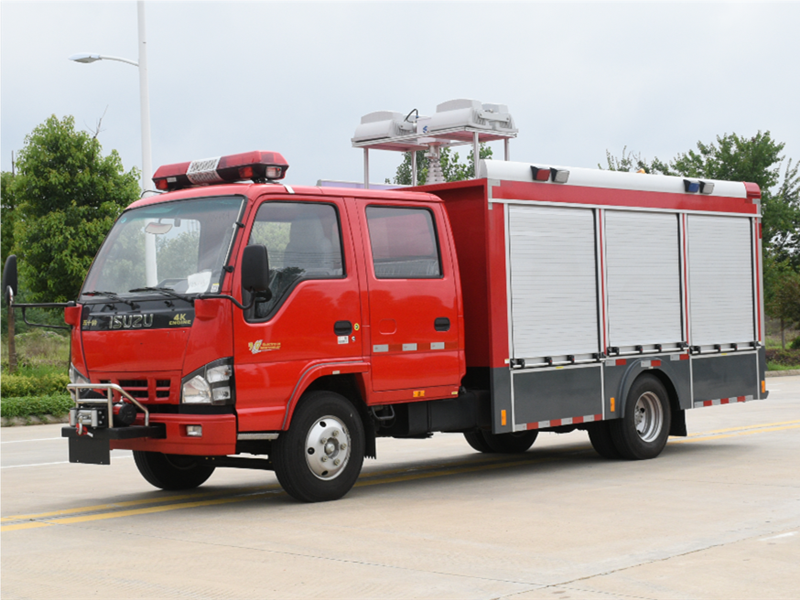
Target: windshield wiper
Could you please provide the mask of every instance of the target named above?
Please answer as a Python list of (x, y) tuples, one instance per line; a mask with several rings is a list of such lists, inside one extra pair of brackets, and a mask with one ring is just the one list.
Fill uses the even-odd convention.
[(120, 302), (129, 305), (132, 309), (136, 309), (139, 307), (135, 302), (128, 300), (122, 298), (115, 293), (114, 292), (93, 290), (84, 292), (80, 295), (93, 296), (103, 296), (108, 298), (115, 302)]
[(168, 296), (185, 301), (192, 304), (194, 299), (189, 296), (175, 292), (172, 288), (162, 287), (143, 287), (139, 288), (135, 288), (128, 291), (131, 293), (138, 292), (144, 292), (149, 291), (161, 293)]

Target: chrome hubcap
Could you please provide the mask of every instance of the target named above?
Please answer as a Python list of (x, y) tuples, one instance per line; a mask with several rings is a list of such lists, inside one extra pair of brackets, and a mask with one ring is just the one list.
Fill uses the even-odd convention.
[(652, 442), (658, 437), (662, 429), (664, 416), (661, 403), (656, 395), (651, 392), (646, 392), (640, 396), (636, 402), (634, 410), (634, 421), (636, 430), (641, 439), (646, 442)]
[(316, 421), (310, 429), (306, 439), (305, 454), (308, 467), (317, 478), (324, 480), (331, 480), (341, 474), (349, 459), (351, 442), (348, 430), (340, 420), (332, 416), (325, 416)]

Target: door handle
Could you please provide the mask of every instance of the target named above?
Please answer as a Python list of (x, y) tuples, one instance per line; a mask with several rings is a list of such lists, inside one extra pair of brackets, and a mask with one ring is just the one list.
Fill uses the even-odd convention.
[(440, 317), (435, 319), (434, 323), (434, 327), (436, 331), (444, 332), (449, 331), (450, 327), (450, 322), (449, 318), (445, 317)]
[(350, 335), (352, 333), (353, 329), (352, 323), (349, 321), (343, 320), (341, 321), (337, 321), (334, 325), (334, 331), (335, 335), (340, 336)]

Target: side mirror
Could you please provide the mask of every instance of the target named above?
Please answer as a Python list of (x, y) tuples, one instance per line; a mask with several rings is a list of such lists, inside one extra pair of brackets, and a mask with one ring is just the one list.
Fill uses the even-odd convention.
[(272, 295), (269, 289), (269, 262), (267, 248), (263, 245), (258, 244), (246, 246), (243, 252), (241, 264), (241, 274), (242, 288), (267, 300), (271, 299)]
[(13, 297), (17, 295), (18, 280), (17, 273), (17, 260), (15, 255), (9, 255), (5, 263), (2, 275), (2, 292), (3, 300), (7, 306), (10, 304)]

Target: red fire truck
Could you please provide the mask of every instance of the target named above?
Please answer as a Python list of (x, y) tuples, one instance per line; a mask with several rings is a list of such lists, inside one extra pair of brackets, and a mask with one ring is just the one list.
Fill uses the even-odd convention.
[(686, 409), (766, 398), (759, 189), (757, 185), (500, 161), (481, 161), (476, 180), (386, 191), (291, 186), (280, 183), (289, 166), (279, 153), (253, 152), (160, 167), (153, 178), (161, 194), (136, 201), (121, 215), (101, 247), (76, 302), (64, 308), (71, 331), (71, 391), (76, 403), (66, 428), (71, 462), (110, 464), (110, 449), (130, 449), (142, 476), (156, 487), (172, 490), (199, 487), (217, 467), (270, 469), (290, 495), (305, 502), (338, 499), (356, 483), (365, 457), (376, 457), (376, 437), (425, 438), (436, 432), (461, 432), (475, 450), (488, 453), (524, 453), (540, 431), (586, 430), (596, 451), (607, 458), (648, 459), (661, 454), (669, 435), (686, 435)]

